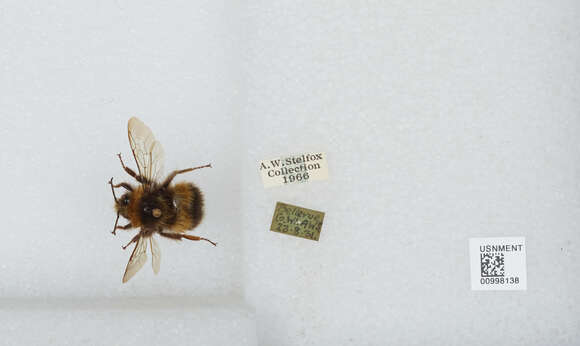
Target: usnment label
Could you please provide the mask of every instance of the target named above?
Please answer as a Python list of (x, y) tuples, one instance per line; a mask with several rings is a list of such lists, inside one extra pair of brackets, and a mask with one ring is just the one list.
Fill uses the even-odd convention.
[(325, 153), (310, 153), (306, 154), (301, 154), (261, 161), (259, 167), (260, 172), (263, 184), (266, 188), (295, 183), (302, 183), (317, 180), (324, 180), (328, 178), (328, 167)]
[(527, 290), (526, 261), (526, 246), (524, 237), (499, 237), (497, 238), (471, 238), (469, 241), (470, 252), (471, 284), (472, 290)]

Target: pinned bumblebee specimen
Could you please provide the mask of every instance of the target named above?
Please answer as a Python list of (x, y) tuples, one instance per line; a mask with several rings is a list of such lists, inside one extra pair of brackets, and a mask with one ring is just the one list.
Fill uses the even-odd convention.
[[(194, 241), (204, 240), (216, 246), (217, 244), (205, 238), (186, 234), (186, 232), (195, 228), (202, 220), (204, 203), (203, 196), (199, 188), (190, 182), (172, 184), (173, 179), (180, 174), (211, 166), (211, 164), (171, 172), (164, 180), (160, 180), (163, 168), (164, 158), (164, 152), (160, 143), (155, 138), (150, 129), (139, 119), (132, 117), (128, 123), (128, 134), (130, 146), (137, 165), (137, 172), (126, 166), (118, 153), (122, 168), (140, 184), (136, 186), (125, 182), (114, 184), (112, 177), (109, 182), (115, 202), (115, 207), (117, 215), (112, 233), (116, 234), (117, 229), (129, 230), (135, 228), (140, 228), (139, 232), (123, 249), (136, 242), (136, 244), (126, 267), (122, 282), (127, 282), (142, 268), (146, 261), (147, 243), (151, 246), (153, 272), (157, 274), (160, 269), (160, 250), (154, 234), (176, 240), (188, 239)], [(130, 221), (124, 226), (117, 226), (120, 215)], [(118, 199), (115, 193), (115, 188), (123, 188), (127, 191)]]

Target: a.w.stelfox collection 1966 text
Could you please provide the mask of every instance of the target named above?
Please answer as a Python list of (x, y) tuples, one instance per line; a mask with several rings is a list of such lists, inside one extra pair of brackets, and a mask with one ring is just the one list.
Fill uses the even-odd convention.
[(259, 168), (264, 187), (272, 187), (295, 183), (303, 183), (318, 180), (324, 180), (328, 178), (328, 167), (325, 153), (317, 152), (311, 153), (301, 154), (260, 161)]

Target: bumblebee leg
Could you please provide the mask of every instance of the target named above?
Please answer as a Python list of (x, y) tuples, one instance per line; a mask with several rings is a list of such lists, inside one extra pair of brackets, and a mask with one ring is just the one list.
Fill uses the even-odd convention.
[(181, 234), (175, 233), (169, 233), (159, 232), (158, 234), (161, 236), (168, 238), (177, 240), (181, 240), (182, 236)]
[(199, 169), (204, 168), (212, 168), (211, 164), (210, 164), (205, 165), (181, 170), (176, 170), (171, 173), (167, 177), (161, 185), (162, 188), (166, 188), (177, 175)]
[(129, 191), (133, 191), (133, 190), (132, 186), (127, 183), (123, 182), (118, 184), (113, 185), (114, 188), (117, 188), (122, 187)]
[(115, 230), (116, 229), (120, 229), (127, 230), (133, 228), (132, 224), (130, 223), (127, 224), (123, 226), (116, 226)]
[(138, 182), (143, 183), (145, 182), (141, 175), (139, 175), (130, 168), (125, 166), (120, 153), (118, 153), (117, 156), (118, 156), (123, 169), (130, 175), (138, 181)]
[(197, 241), (204, 240), (211, 243), (212, 245), (217, 246), (217, 243), (214, 242), (208, 239), (201, 237), (189, 235), (183, 235), (184, 238), (194, 241)]
[(133, 243), (137, 241), (140, 237), (140, 235), (138, 234), (135, 236), (134, 236), (128, 244), (124, 246), (122, 246), (123, 250), (124, 250)]
[(210, 242), (212, 245), (217, 246), (217, 243), (214, 242), (208, 239), (196, 236), (189, 235), (185, 234), (175, 233), (169, 233), (159, 232), (159, 235), (162, 236), (169, 238), (178, 240), (182, 240), (182, 238), (185, 238), (193, 241), (197, 241), (204, 240)]

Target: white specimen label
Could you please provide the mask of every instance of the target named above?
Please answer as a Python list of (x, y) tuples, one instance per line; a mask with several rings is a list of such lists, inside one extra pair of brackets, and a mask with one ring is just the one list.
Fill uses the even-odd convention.
[(471, 284), (472, 290), (527, 290), (526, 263), (526, 249), (524, 237), (495, 237), (493, 238), (470, 238), (469, 243), (470, 252)]
[(316, 180), (324, 180), (328, 178), (328, 167), (325, 153), (316, 152), (314, 153), (301, 154), (261, 161), (259, 165), (259, 169), (264, 187), (266, 188), (296, 183), (303, 183)]

